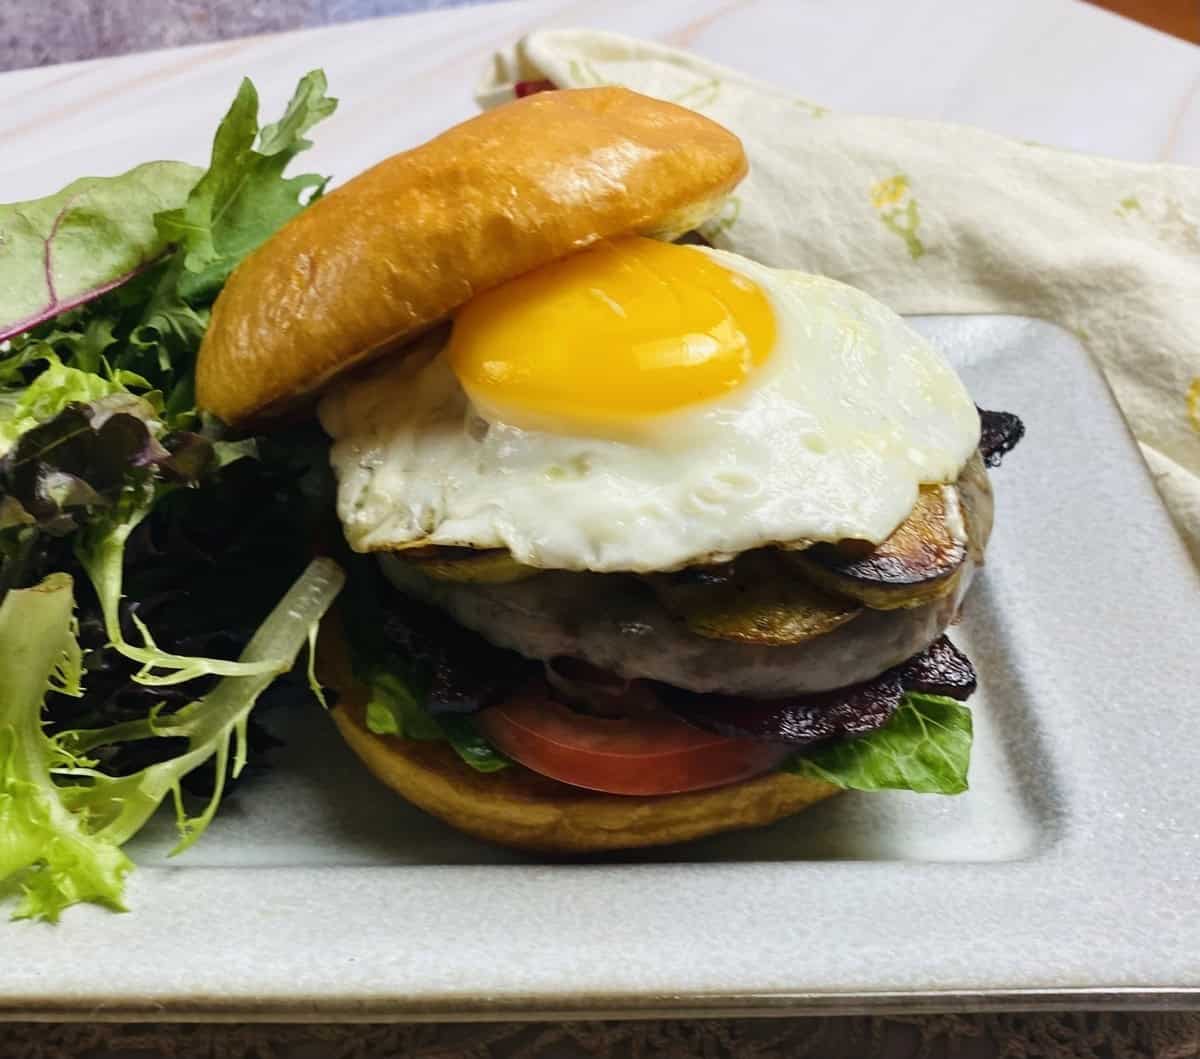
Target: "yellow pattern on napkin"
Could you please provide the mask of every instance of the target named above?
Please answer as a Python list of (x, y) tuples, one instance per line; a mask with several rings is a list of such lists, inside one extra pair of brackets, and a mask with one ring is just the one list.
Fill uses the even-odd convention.
[(903, 313), (1016, 313), (1052, 320), (1081, 338), (1102, 367), (1192, 554), (1200, 563), (1200, 172), (1183, 166), (1132, 163), (1070, 153), (941, 122), (838, 114), (691, 54), (646, 41), (589, 30), (546, 30), (533, 33), (496, 58), (476, 97), (484, 107), (511, 100), (515, 80), (548, 79), (561, 88), (609, 82), (690, 106), (723, 123), (743, 138), (752, 166), (733, 203), (703, 231), (713, 243), (775, 266), (820, 272), (866, 290)]
[(899, 174), (874, 184), (871, 189), (871, 201), (885, 226), (902, 239), (912, 259), (916, 260), (925, 254), (925, 247), (917, 233), (920, 226), (920, 215), (916, 200), (911, 196), (908, 179), (904, 174)]

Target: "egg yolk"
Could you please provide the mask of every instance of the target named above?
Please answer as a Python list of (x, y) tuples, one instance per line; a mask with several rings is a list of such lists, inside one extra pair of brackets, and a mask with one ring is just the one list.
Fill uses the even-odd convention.
[(755, 283), (694, 248), (638, 237), (623, 237), (554, 262), (475, 297), (456, 316), (446, 354), (469, 398), (484, 417), (536, 429), (592, 428), (646, 419), (717, 398), (739, 387), (769, 356), (775, 341), (775, 318), (767, 297)]

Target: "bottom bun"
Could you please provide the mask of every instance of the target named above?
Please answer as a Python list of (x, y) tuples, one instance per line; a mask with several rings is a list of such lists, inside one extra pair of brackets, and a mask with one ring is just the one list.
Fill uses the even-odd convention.
[(575, 853), (665, 845), (725, 831), (764, 825), (797, 812), (838, 792), (839, 788), (817, 780), (778, 772), (716, 789), (657, 797), (632, 797), (591, 792), (552, 780), (518, 765), (485, 775), (465, 765), (448, 744), (377, 735), (366, 729), (363, 699), (352, 692), (332, 713), (344, 738), (376, 777), (407, 800), (464, 832), (488, 841), (525, 850), (558, 853)]

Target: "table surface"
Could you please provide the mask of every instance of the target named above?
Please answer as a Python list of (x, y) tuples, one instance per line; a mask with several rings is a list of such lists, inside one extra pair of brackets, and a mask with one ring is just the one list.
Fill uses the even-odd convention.
[[(865, 0), (837, 5), (811, 0), (612, 0), (536, 0), (461, 8), (419, 0), (332, 0), (247, 4), (233, 0), (111, 0), (106, 6), (71, 0), (89, 19), (63, 19), (61, 7), (40, 1), (8, 0), (0, 8), (0, 65), (25, 66), (58, 57), (119, 50), (151, 39), (172, 45), (212, 34), (215, 22), (220, 36), (417, 7), (448, 8), (395, 21), (333, 28), (57, 67), (20, 70), (0, 77), (0, 202), (38, 196), (78, 175), (116, 172), (150, 156), (203, 160), (209, 134), (240, 73), (251, 71), (274, 107), (304, 68), (323, 64), (336, 93), (354, 102), (322, 129), (311, 167), (346, 174), (471, 112), (470, 89), (487, 54), (538, 23), (589, 24), (656, 37), (752, 71), (761, 34), (787, 34), (797, 54), (785, 86), (835, 109), (954, 120), (1043, 143), (1137, 160), (1200, 164), (1200, 49), (1071, 0), (1011, 0), (1003, 4), (949, 0)], [(1195, 1049), (1174, 1055), (1200, 1054), (1200, 1022), (1178, 1022), (1173, 1032)], [(400, 105), (411, 109), (391, 130), (379, 117)]]
[(1200, 43), (1200, 4), (1193, 0), (1091, 0), (1104, 7), (1162, 31), (1196, 43)]

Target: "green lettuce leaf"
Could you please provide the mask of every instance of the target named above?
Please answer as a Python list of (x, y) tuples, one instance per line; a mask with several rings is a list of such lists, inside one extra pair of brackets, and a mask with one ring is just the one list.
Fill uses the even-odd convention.
[(480, 772), (489, 773), (509, 767), (511, 761), (498, 751), (480, 732), (472, 717), (447, 715), (435, 718), (423, 709), (424, 690), (420, 682), (401, 675), (399, 671), (409, 667), (399, 662), (391, 671), (379, 669), (369, 679), (370, 696), (366, 709), (366, 725), (372, 733), (426, 741), (447, 741), (466, 764)]
[(155, 214), (181, 207), (202, 171), (185, 163), (167, 161), (146, 163), (120, 176), (78, 179), (52, 197), (0, 206), (0, 341), (100, 295), (137, 274), (165, 252), (171, 239), (155, 224)]
[(53, 777), (56, 770), (75, 766), (76, 759), (43, 733), (41, 719), (43, 699), (49, 690), (78, 695), (81, 658), (72, 630), (72, 581), (67, 575), (54, 574), (34, 588), (10, 592), (0, 604), (0, 879), (18, 876), (23, 894), (14, 917), (57, 920), (63, 909), (80, 901), (95, 901), (121, 911), (124, 878), (133, 865), (114, 842), (88, 832), (87, 819), (71, 808)]
[[(38, 547), (37, 537), (62, 538), (74, 536), (75, 555), (90, 579), (103, 615), (109, 647), (142, 666), (135, 678), (144, 684), (179, 684), (198, 677), (252, 675), (270, 670), (277, 660), (247, 662), (170, 653), (159, 649), (144, 621), (134, 611), (129, 615), (143, 642), (140, 646), (127, 641), (120, 617), (126, 549), (130, 536), (164, 498), (181, 486), (198, 484), (218, 466), (218, 457), (210, 440), (187, 432), (165, 433), (150, 404), (129, 394), (115, 393), (88, 404), (69, 403), (57, 416), (22, 433), (10, 452), (0, 458), (0, 531), (15, 531), (22, 539), (0, 553), (6, 560), (0, 570), (0, 594), (26, 580)], [(23, 547), (27, 563), (12, 561)], [(75, 371), (83, 379), (94, 377)]]
[(908, 790), (922, 793), (957, 794), (966, 790), (972, 735), (971, 711), (963, 704), (946, 697), (909, 692), (888, 724), (877, 731), (861, 737), (839, 740), (789, 760), (786, 770), (849, 789), (871, 791), (889, 789)]
[(473, 717), (462, 715), (447, 715), (437, 719), (437, 723), (442, 730), (443, 734), (462, 761), (477, 771), (485, 773), (495, 772), (509, 767), (513, 763), (492, 745), (480, 732)]
[[(130, 533), (120, 556), (122, 580), (118, 616), (123, 634), (136, 646), (146, 646), (132, 618), (142, 619), (165, 654), (188, 660), (204, 657), (234, 663), (265, 618), (311, 560), (310, 545), (317, 511), (300, 489), (292, 460), (320, 430), (315, 424), (303, 424), (256, 440), (257, 459), (240, 443), (217, 470), (204, 473), (192, 487), (175, 487), (159, 496), (148, 516)], [(0, 559), (0, 591), (37, 584), (50, 571), (65, 571), (75, 579), (79, 642), (88, 661), (85, 695), (77, 700), (52, 693), (47, 700), (45, 718), (49, 734), (77, 728), (102, 728), (158, 713), (163, 717), (210, 690), (213, 679), (207, 676), (194, 683), (148, 684), (138, 679), (145, 665), (122, 654), (109, 640), (105, 610), (77, 556), (78, 532), (63, 538), (39, 531), (30, 552)], [(105, 772), (124, 775), (175, 752), (169, 741), (156, 740), (110, 746), (99, 755)], [(311, 705), (310, 685), (298, 668), (274, 684), (264, 702), (272, 710), (304, 709)], [(262, 726), (251, 719), (251, 766), (265, 766), (273, 743)], [(61, 513), (90, 527), (117, 514), (126, 497), (116, 507), (89, 512), (57, 505)], [(214, 769), (207, 765), (184, 782), (187, 794), (206, 797), (211, 790)], [(192, 444), (205, 441), (192, 435), (169, 461), (193, 462)], [(105, 486), (88, 465), (84, 447), (83, 481), (95, 492)], [(211, 455), (220, 459), (225, 442), (211, 444)], [(12, 534), (0, 531), (0, 551)], [(36, 508), (39, 515), (53, 517), (55, 511)], [(21, 441), (22, 451), (31, 447), (28, 434)], [(328, 520), (330, 508), (322, 506), (321, 517)], [(257, 768), (250, 768), (248, 782), (253, 783)], [(169, 675), (167, 670), (155, 668), (154, 676)]]
[(125, 550), (131, 534), (150, 514), (168, 487), (150, 488), (126, 496), (111, 517), (97, 521), (83, 532), (76, 545), (76, 556), (88, 575), (100, 604), (109, 645), (125, 657), (141, 665), (135, 679), (143, 684), (172, 685), (207, 676), (255, 676), (286, 671), (278, 669), (279, 658), (263, 658), (230, 660), (172, 653), (159, 648), (148, 626), (134, 613), (131, 618), (142, 640), (140, 645), (129, 642), (122, 629), (120, 604), (123, 596)]
[(446, 738), (437, 723), (421, 706), (415, 689), (397, 673), (380, 671), (369, 680), (370, 696), (366, 709), (367, 728), (374, 733), (428, 741), (440, 740)]

